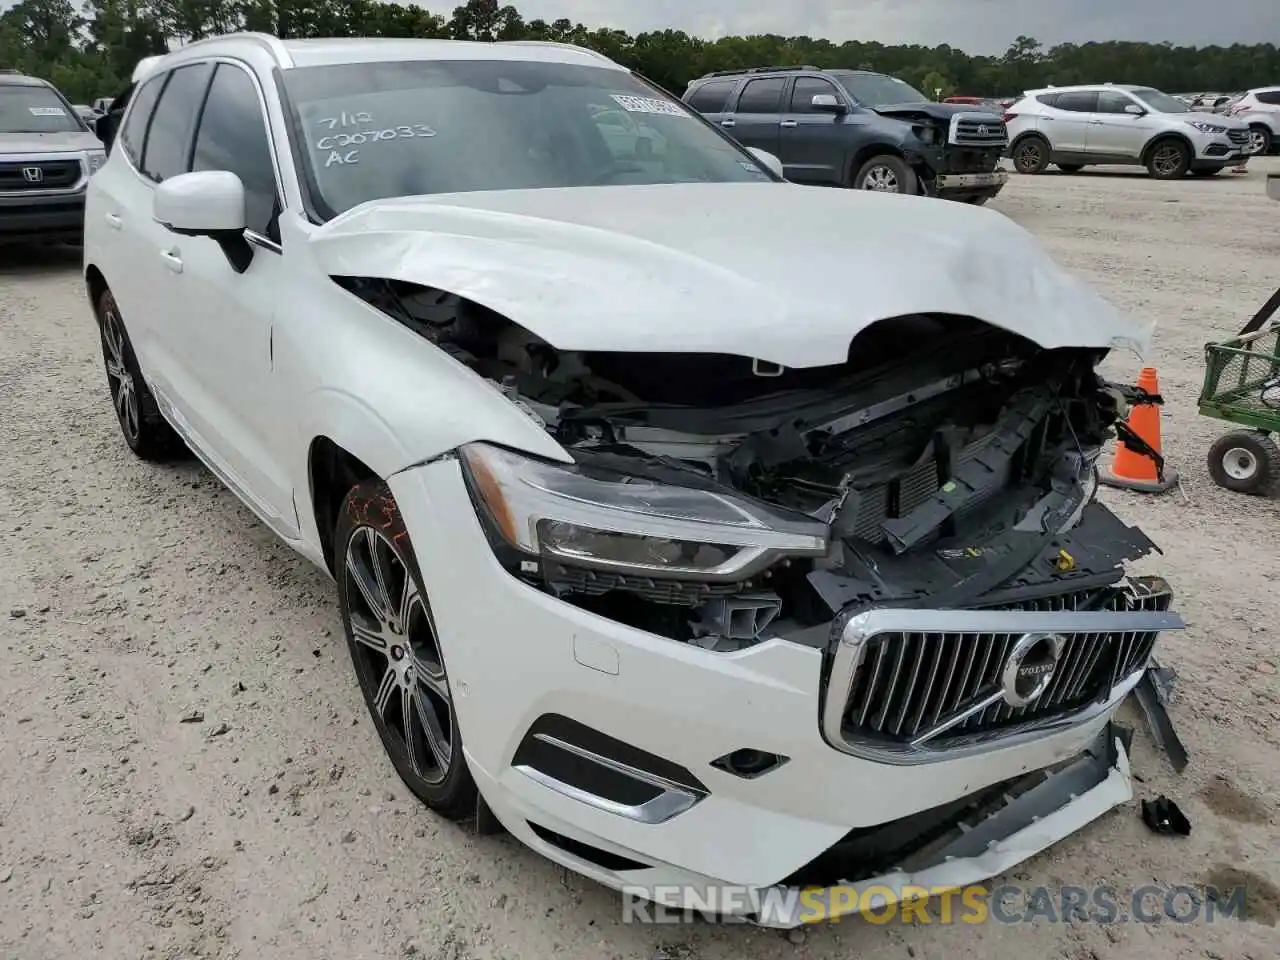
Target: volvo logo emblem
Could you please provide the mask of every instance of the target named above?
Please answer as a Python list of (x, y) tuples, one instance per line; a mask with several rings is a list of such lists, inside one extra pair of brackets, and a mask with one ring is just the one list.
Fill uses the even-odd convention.
[(982, 137), (988, 136), (989, 132), (988, 128), (985, 124), (981, 124), (977, 126), (977, 135)]
[(1054, 679), (1065, 644), (1065, 638), (1057, 634), (1029, 633), (1021, 636), (1014, 645), (1003, 670), (1001, 680), (1003, 700), (1010, 706), (1017, 708), (1025, 707), (1044, 693)]
[(43, 170), (39, 167), (23, 167), (22, 172), (25, 181), (31, 183), (39, 183), (43, 181)]

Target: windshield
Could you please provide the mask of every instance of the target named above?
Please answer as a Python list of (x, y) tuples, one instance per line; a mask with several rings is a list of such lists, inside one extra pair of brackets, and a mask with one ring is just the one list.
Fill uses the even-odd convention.
[(79, 132), (84, 129), (79, 119), (52, 89), (41, 86), (11, 85), (0, 85), (0, 133), (46, 133)]
[(772, 177), (750, 156), (680, 103), (621, 70), (541, 62), (496, 61), (417, 61), (311, 67), (285, 71), (285, 89), (298, 125), (294, 132), (322, 214), (329, 217), (371, 199), (440, 193), (618, 184), (772, 181)]
[(1160, 113), (1184, 113), (1193, 112), (1185, 102), (1152, 88), (1135, 88), (1130, 90), (1132, 94), (1147, 105), (1152, 111)]
[(906, 82), (890, 76), (870, 73), (842, 72), (833, 72), (848, 93), (861, 104), (873, 108), (901, 104), (927, 102), (929, 98)]

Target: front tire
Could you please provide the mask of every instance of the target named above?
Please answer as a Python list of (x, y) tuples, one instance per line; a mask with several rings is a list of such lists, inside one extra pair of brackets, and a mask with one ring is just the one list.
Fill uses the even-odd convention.
[(359, 483), (346, 496), (335, 528), (335, 563), (340, 611), (356, 676), (377, 732), (395, 769), (410, 791), (432, 810), (449, 820), (465, 820), (476, 812), (477, 790), (462, 753), (462, 742), (439, 637), (403, 517), (388, 486), (378, 478)]
[(162, 462), (181, 457), (186, 451), (185, 444), (163, 417), (146, 383), (114, 297), (110, 290), (106, 290), (99, 296), (96, 306), (101, 345), (112, 405), (126, 443), (140, 459), (152, 462)]
[(1042, 174), (1050, 164), (1051, 148), (1047, 140), (1037, 135), (1029, 135), (1018, 141), (1010, 152), (1016, 172), (1024, 174)]
[(1156, 142), (1151, 148), (1147, 158), (1146, 166), (1149, 174), (1153, 179), (1168, 180), (1180, 179), (1187, 173), (1191, 163), (1191, 151), (1182, 141), (1174, 139), (1167, 139)]
[(1253, 495), (1265, 494), (1280, 476), (1280, 448), (1268, 434), (1257, 431), (1234, 431), (1220, 437), (1211, 447), (1207, 457), (1209, 471), (1214, 482), (1228, 490)]
[(919, 192), (917, 176), (902, 158), (888, 154), (873, 157), (863, 164), (854, 177), (852, 186), (856, 189), (899, 194), (915, 194)]

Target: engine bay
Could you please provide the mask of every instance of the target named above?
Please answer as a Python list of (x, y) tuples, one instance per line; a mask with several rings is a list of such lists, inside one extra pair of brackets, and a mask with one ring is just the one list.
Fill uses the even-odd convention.
[(1108, 383), (1095, 370), (1105, 351), (1070, 348), (1051, 350), (972, 318), (934, 314), (886, 319), (857, 335), (841, 365), (796, 370), (725, 354), (561, 352), (505, 317), (455, 295), (407, 283), (363, 277), (334, 280), (485, 378), (559, 442), (583, 468), (746, 497), (825, 523), (831, 546), (825, 558), (784, 561), (739, 583), (717, 583), (643, 576), (544, 559), (537, 570), (522, 569), (518, 574), (570, 602), (650, 631), (720, 650), (735, 649), (774, 635), (823, 647), (833, 619), (873, 605), (919, 605), (941, 610), (991, 605), (1117, 582), (1126, 563), (1157, 548), (1095, 500), (1097, 455), (1136, 398), (1132, 389)]

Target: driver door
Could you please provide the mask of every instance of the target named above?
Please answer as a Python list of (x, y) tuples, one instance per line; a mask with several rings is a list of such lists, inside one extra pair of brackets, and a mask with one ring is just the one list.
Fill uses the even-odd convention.
[(813, 96), (824, 94), (835, 96), (838, 102), (848, 102), (831, 82), (821, 77), (799, 76), (794, 79), (788, 107), (781, 120), (778, 152), (787, 179), (796, 182), (839, 184), (843, 179), (843, 158), (848, 153), (849, 125), (863, 123), (853, 113), (837, 114), (815, 110), (812, 105)]
[(1141, 156), (1143, 148), (1153, 131), (1154, 123), (1149, 116), (1125, 112), (1129, 106), (1142, 107), (1131, 97), (1122, 90), (1099, 91), (1096, 112), (1091, 116), (1086, 147), (1090, 155), (1120, 159), (1133, 159)]

